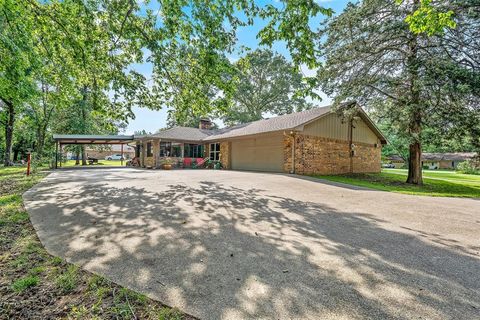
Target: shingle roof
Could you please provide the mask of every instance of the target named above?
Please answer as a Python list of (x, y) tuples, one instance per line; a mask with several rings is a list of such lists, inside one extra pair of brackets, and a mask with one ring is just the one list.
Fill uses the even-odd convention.
[[(333, 111), (331, 106), (325, 106), (299, 112), (273, 117), (222, 129), (212, 130), (206, 130), (190, 127), (175, 127), (161, 131), (157, 134), (144, 136), (136, 136), (136, 138), (156, 138), (183, 141), (199, 142), (206, 141), (217, 141), (223, 139), (246, 136), (265, 133), (288, 130), (293, 130)], [(359, 108), (367, 123), (376, 134), (381, 138), (382, 142), (386, 143), (386, 139), (361, 108)]]
[(293, 129), (310, 121), (315, 119), (320, 116), (329, 113), (331, 109), (330, 105), (325, 107), (314, 108), (305, 111), (289, 114), (279, 116), (267, 119), (260, 120), (227, 128), (220, 130), (202, 140), (206, 141), (210, 141), (222, 139), (270, 132)]
[(160, 132), (150, 136), (149, 137), (164, 139), (180, 140), (191, 141), (202, 141), (202, 140), (215, 132), (214, 130), (203, 130), (198, 128), (190, 127), (182, 127), (178, 126), (174, 127), (164, 130), (160, 131)]
[(422, 156), (422, 160), (439, 161), (443, 160), (450, 161), (461, 161), (465, 160), (470, 159), (476, 156), (476, 152), (458, 152), (454, 153), (423, 153)]

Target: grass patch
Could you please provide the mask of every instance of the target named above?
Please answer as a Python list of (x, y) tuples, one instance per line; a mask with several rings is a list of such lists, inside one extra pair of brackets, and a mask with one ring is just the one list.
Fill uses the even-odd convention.
[(456, 173), (452, 171), (424, 171), (423, 177), (424, 185), (418, 186), (405, 183), (407, 175), (407, 171), (402, 169), (384, 169), (381, 173), (371, 174), (355, 174), (328, 176), (314, 176), (322, 179), (385, 191), (407, 194), (431, 196), (450, 197), (461, 197), (480, 198), (480, 177), (472, 175)]
[(79, 268), (74, 265), (70, 265), (65, 272), (58, 276), (56, 279), (55, 283), (58, 289), (64, 294), (72, 292), (76, 287), (78, 283), (78, 269)]
[[(86, 167), (101, 166), (126, 166), (126, 162), (129, 160), (124, 160), (123, 163), (123, 165), (122, 164), (120, 160), (104, 160), (100, 159), (99, 158), (98, 163), (91, 165), (84, 166)], [(62, 167), (78, 167), (82, 165), (76, 165), (75, 162), (77, 161), (73, 160), (66, 160), (68, 161), (62, 163)]]
[(37, 285), (39, 281), (39, 277), (31, 275), (33, 276), (28, 276), (15, 281), (12, 285), (12, 289), (17, 293), (22, 292), (28, 289)]
[[(43, 319), (133, 319), (194, 319), (176, 310), (171, 309), (138, 293), (121, 287), (100, 276), (93, 275), (74, 266), (60, 258), (49, 255), (39, 240), (22, 203), (22, 193), (40, 181), (47, 173), (41, 168), (28, 177), (25, 175), (26, 167), (0, 167), (0, 319), (23, 319), (27, 314), (28, 318)], [(42, 301), (42, 303), (32, 303), (32, 301)], [(12, 307), (1, 309), (7, 305)], [(8, 284), (2, 287), (2, 283)]]

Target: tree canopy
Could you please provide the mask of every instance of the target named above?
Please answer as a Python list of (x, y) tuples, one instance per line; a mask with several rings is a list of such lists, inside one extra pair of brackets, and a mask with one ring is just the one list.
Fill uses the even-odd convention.
[[(83, 133), (101, 128), (88, 124), (91, 118), (108, 119), (95, 122), (105, 124), (104, 130), (112, 130), (110, 124), (116, 121), (124, 122), (133, 117), (132, 106), (139, 106), (155, 109), (166, 107), (174, 108), (178, 114), (188, 114), (192, 109), (196, 114), (227, 110), (234, 90), (234, 82), (226, 54), (236, 50), (236, 32), (238, 27), (252, 24), (255, 18), (262, 18), (267, 24), (257, 35), (263, 44), (271, 44), (275, 41), (286, 41), (295, 63), (315, 64), (313, 38), (315, 34), (309, 24), (313, 16), (332, 13), (312, 0), (283, 1), (274, 5), (260, 4), (252, 0), (178, 1), (158, 1), (159, 9), (155, 12), (137, 1), (99, 0), (56, 0), (50, 1), (26, 0), (1, 0), (0, 6), (0, 121), (4, 129), (4, 163), (10, 165), (12, 145), (19, 121), (25, 117), (31, 119), (21, 124), (30, 123), (36, 137), (34, 147), (40, 155), (47, 137), (58, 127), (71, 133)], [(153, 66), (153, 77), (149, 80), (131, 66), (150, 62)], [(69, 125), (65, 115), (77, 114)]]
[(349, 4), (343, 13), (326, 21), (320, 36), (327, 37), (321, 48), (326, 60), (318, 75), (324, 91), (328, 94), (335, 96), (335, 103), (351, 99), (355, 99), (368, 108), (376, 110), (397, 127), (396, 135), (407, 137), (409, 142), (409, 173), (408, 182), (421, 183), (421, 146), (425, 138), (423, 129), (427, 127), (444, 128), (440, 132), (448, 136), (453, 130), (474, 136), (472, 128), (478, 128), (479, 111), (478, 107), (480, 88), (479, 59), (480, 49), (478, 37), (471, 36), (479, 32), (478, 19), (463, 1), (456, 1), (456, 29), (447, 29), (440, 33), (428, 35), (412, 32), (405, 19), (420, 8), (420, 0), (404, 1), (400, 6), (393, 0), (366, 0), (355, 4)]
[(307, 102), (303, 94), (307, 89), (307, 84), (304, 80), (304, 76), (294, 64), (287, 61), (283, 56), (274, 53), (270, 50), (263, 50), (259, 49), (249, 53), (245, 56), (238, 60), (235, 64), (237, 72), (236, 77), (238, 82), (232, 97), (233, 102), (228, 111), (221, 116), (224, 122), (228, 124), (244, 123), (261, 119), (266, 115), (280, 115), (304, 110), (309, 108), (313, 105)]

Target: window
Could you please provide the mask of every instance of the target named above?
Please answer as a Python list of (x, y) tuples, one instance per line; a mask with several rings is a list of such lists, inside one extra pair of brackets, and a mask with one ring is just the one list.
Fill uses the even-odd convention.
[(177, 143), (167, 142), (160, 142), (160, 154), (159, 152), (160, 157), (181, 157), (181, 144)]
[(171, 142), (160, 142), (160, 157), (167, 157), (171, 156)]
[(199, 158), (203, 158), (204, 154), (204, 149), (203, 145), (191, 144), (185, 144), (185, 152), (184, 157)]
[(209, 149), (210, 156), (210, 160), (219, 161), (220, 159), (220, 144), (218, 143), (214, 143), (210, 144), (210, 151)]
[(152, 142), (147, 142), (147, 157), (151, 157), (153, 156), (152, 149)]

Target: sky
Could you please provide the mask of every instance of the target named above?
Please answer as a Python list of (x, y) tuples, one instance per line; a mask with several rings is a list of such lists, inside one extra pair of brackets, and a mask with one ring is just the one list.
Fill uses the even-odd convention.
[[(124, 134), (132, 134), (136, 131), (146, 130), (148, 132), (156, 132), (157, 130), (166, 126), (168, 112), (165, 107), (158, 111), (150, 110), (146, 108), (134, 107), (133, 111), (135, 115), (135, 119), (130, 120)], [(244, 27), (239, 29), (237, 33), (238, 45), (246, 46), (254, 50), (259, 47), (256, 35), (264, 24), (262, 20), (257, 19), (253, 26)], [(337, 15), (341, 12), (348, 2), (348, 0), (317, 0), (322, 6), (333, 9)], [(141, 73), (148, 79), (151, 79), (152, 65), (148, 63), (132, 65), (132, 68)], [(288, 51), (283, 43), (277, 43), (271, 48), (275, 51), (283, 55), (289, 60)], [(322, 101), (318, 102), (318, 106), (324, 106), (329, 104), (332, 99), (321, 93)], [(303, 73), (308, 76), (313, 75), (315, 71), (302, 68)], [(153, 10), (158, 9), (158, 4), (153, 0), (148, 6)], [(230, 56), (229, 58), (232, 62), (238, 59), (238, 56)], [(321, 20), (317, 19), (312, 24), (318, 23)], [(268, 3), (269, 1), (262, 1), (262, 3)], [(272, 3), (278, 2), (273, 0)]]

